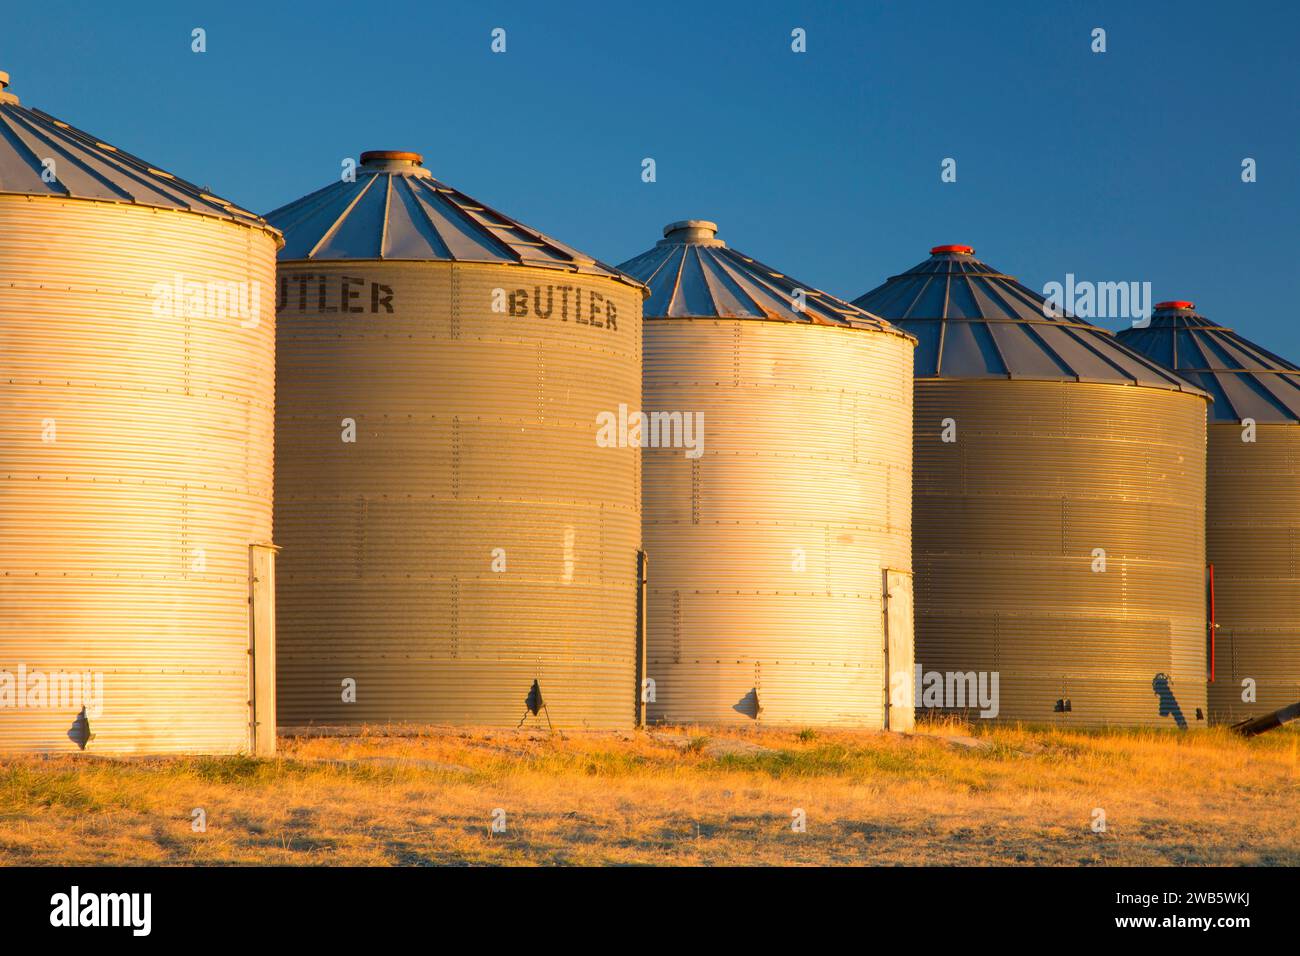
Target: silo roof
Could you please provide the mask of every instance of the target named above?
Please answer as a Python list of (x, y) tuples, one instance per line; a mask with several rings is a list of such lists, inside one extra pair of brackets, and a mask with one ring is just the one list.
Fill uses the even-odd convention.
[(1009, 276), (975, 258), (973, 247), (961, 245), (934, 246), (928, 259), (854, 300), (854, 304), (882, 316), (919, 338), (914, 364), (917, 378), (1034, 380), (1127, 384), (1204, 394), (1185, 380), (1117, 341), (1111, 332), (1067, 313), (1053, 317), (1045, 298)]
[(423, 157), (415, 152), (382, 150), (363, 152), (353, 178), (343, 178), (267, 214), (267, 219), (285, 234), (286, 244), (278, 256), (282, 260), (400, 260), (469, 262), (536, 267), (605, 276), (640, 287), (639, 283), (613, 268), (499, 212), (436, 179), (423, 166)]
[(1300, 423), (1300, 367), (1198, 313), (1191, 301), (1180, 300), (1157, 303), (1148, 326), (1122, 330), (1117, 337), (1126, 345), (1179, 374), (1209, 393), (1214, 401), (1209, 413), (1210, 423), (1238, 423), (1247, 417), (1261, 423)]
[(9, 75), (0, 71), (0, 193), (44, 197), (83, 199), (188, 211), (270, 230), (269, 225), (259, 216), (35, 108), (23, 106), (16, 95), (8, 92)]
[[(651, 293), (642, 310), (645, 318), (740, 318), (838, 326), (906, 334), (878, 316), (796, 280), (732, 248), (716, 237), (717, 225), (709, 220), (683, 220), (664, 226), (664, 238), (647, 251), (621, 264), (619, 268), (647, 285)], [(796, 291), (803, 292), (803, 309), (795, 308)]]

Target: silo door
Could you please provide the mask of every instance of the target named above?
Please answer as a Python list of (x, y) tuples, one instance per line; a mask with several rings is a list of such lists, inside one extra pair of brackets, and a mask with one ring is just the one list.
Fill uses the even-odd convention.
[(275, 545), (255, 544), (249, 548), (249, 704), (250, 750), (257, 755), (267, 756), (274, 755), (276, 747), (275, 624), (275, 556), (279, 549)]
[(885, 644), (885, 698), (886, 728), (895, 731), (911, 731), (914, 727), (915, 703), (912, 699), (914, 678), (913, 581), (910, 572), (885, 569), (883, 573)]

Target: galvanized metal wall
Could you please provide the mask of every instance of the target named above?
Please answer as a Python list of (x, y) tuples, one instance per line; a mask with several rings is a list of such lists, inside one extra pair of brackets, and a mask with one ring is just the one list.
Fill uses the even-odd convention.
[[(103, 675), (103, 716), (91, 716), (92, 752), (239, 752), (249, 748), (249, 672), (248, 548), (271, 537), (275, 238), (267, 231), (192, 213), (81, 200), (4, 195), (0, 197), (0, 595), (0, 669)], [(76, 709), (18, 707), (0, 698), (0, 751), (61, 751), (77, 749), (67, 735)], [(171, 312), (162, 289), (183, 282), (254, 283), (259, 297), (255, 322), (230, 314)]]
[[(1152, 388), (1058, 382), (921, 380), (916, 383), (914, 538), (917, 664), (926, 672), (999, 672), (1000, 720), (1073, 725), (1197, 726), (1206, 706), (1206, 646), (1204, 570), (1205, 400), (1198, 396)], [(944, 419), (952, 419), (956, 441), (943, 442)], [(1104, 550), (1105, 572), (1094, 571), (1094, 549)], [(1070, 713), (1054, 711), (1059, 699), (1070, 700)]]
[(910, 570), (912, 340), (899, 334), (784, 322), (722, 319), (651, 319), (646, 324), (645, 411), (704, 412), (703, 455), (692, 459), (681, 447), (644, 449), (645, 546), (650, 558), (648, 676), (657, 682), (649, 719), (675, 722), (882, 726), (885, 697), (882, 568)]
[[(597, 445), (597, 415), (640, 404), (640, 293), (628, 283), (556, 270), (440, 262), (288, 262), (279, 264), (285, 308), (280, 312), (278, 359), (276, 540), (282, 547), (278, 567), (278, 701), (281, 726), (399, 722), (516, 725), (535, 678), (556, 727), (631, 727), (635, 711), (636, 558), (640, 542), (639, 454), (636, 448)], [(344, 418), (356, 421), (356, 442), (342, 441)], [(343, 702), (343, 681), (356, 681), (356, 703)], [(536, 292), (551, 306), (537, 315)]]
[[(1262, 715), (1300, 700), (1300, 425), (1257, 424), (1254, 442), (1242, 442), (1243, 428), (1237, 424), (1210, 425), (1207, 506), (1207, 553), (1215, 569), (1216, 619), (1216, 678), (1209, 688), (1211, 720), (1234, 721)], [(1255, 702), (1242, 700), (1246, 679), (1254, 681)]]

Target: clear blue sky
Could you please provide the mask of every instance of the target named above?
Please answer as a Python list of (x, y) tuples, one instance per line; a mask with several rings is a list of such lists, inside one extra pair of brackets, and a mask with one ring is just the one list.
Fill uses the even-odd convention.
[[(1179, 2), (787, 3), (764, 2), (504, 3), (41, 2), (8, 2), (0, 22), (0, 63), (24, 101), (263, 213), (337, 177), (342, 158), (370, 148), (415, 149), (438, 178), (597, 257), (615, 264), (651, 245), (671, 219), (713, 218), (730, 244), (815, 286), (850, 299), (920, 260), (934, 243), (970, 243), (981, 257), (1037, 288), (1068, 273), (1093, 281), (1150, 280), (1156, 299), (1190, 297), (1207, 313), (1300, 362), (1300, 275), (1294, 250), (1300, 226), (1300, 4)], [(190, 30), (205, 27), (209, 52), (191, 53)], [(507, 54), (489, 52), (492, 28), (507, 30)], [(1258, 183), (1241, 183), (1242, 158), (1258, 161)], [(940, 183), (940, 162), (957, 159), (958, 182)], [(1091, 29), (1106, 28), (1108, 52), (1091, 53)], [(808, 53), (791, 53), (790, 31), (807, 30)], [(656, 159), (658, 182), (641, 182), (641, 159)]]

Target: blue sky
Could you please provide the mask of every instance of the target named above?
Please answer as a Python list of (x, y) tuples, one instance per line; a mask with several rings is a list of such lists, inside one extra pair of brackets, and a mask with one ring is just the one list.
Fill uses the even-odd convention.
[[(54, 3), (7, 3), (0, 25), (0, 62), (21, 99), (261, 213), (330, 182), (346, 157), (373, 148), (418, 150), (436, 177), (611, 264), (650, 247), (667, 221), (714, 218), (728, 243), (814, 286), (850, 299), (921, 260), (934, 243), (971, 243), (980, 257), (1039, 289), (1050, 280), (1151, 281), (1156, 299), (1190, 297), (1208, 314), (1300, 362), (1300, 274), (1293, 250), (1300, 229), (1300, 6), (1292, 2), (786, 3), (764, 2), (544, 3)], [(1107, 53), (1090, 52), (1092, 28), (1107, 29)], [(806, 29), (808, 53), (791, 53), (790, 31)], [(940, 162), (957, 159), (957, 183), (940, 182)], [(1240, 182), (1244, 157), (1258, 162), (1258, 182)], [(190, 52), (194, 27), (207, 30), (207, 53)], [(488, 48), (494, 27), (507, 30), (503, 56)], [(644, 157), (656, 159), (657, 183), (640, 181)]]

